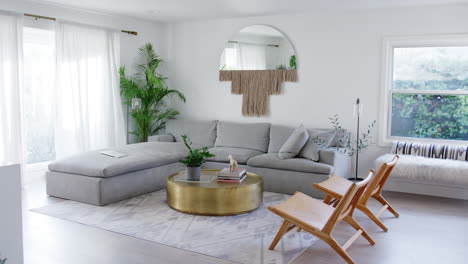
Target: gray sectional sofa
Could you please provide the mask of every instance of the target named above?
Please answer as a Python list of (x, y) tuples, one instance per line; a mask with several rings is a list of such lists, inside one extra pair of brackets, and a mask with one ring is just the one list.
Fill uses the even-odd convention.
[(337, 151), (336, 140), (332, 140), (329, 148), (320, 150), (318, 162), (303, 158), (281, 159), (276, 154), (296, 128), (266, 123), (240, 123), (221, 121), (202, 121), (174, 120), (167, 123), (166, 134), (150, 137), (149, 142), (123, 146), (111, 149), (128, 155), (122, 158), (115, 158), (103, 155), (98, 151), (91, 151), (53, 162), (49, 166), (49, 170), (46, 174), (47, 194), (53, 196), (96, 205), (104, 205), (165, 188), (167, 176), (184, 169), (177, 162), (187, 154), (180, 135), (188, 135), (196, 147), (208, 146), (211, 152), (216, 155), (205, 163), (204, 168), (211, 169), (220, 169), (227, 166), (229, 154), (233, 155), (240, 165), (249, 171), (264, 176), (264, 191), (292, 194), (297, 190), (315, 197), (323, 197), (311, 185), (325, 180), (333, 173), (345, 177), (350, 173), (351, 163), (345, 154)]

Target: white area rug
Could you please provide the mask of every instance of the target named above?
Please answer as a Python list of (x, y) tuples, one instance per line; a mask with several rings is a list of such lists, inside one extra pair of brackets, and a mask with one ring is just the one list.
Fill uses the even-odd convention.
[(166, 192), (163, 190), (144, 195), (103, 207), (99, 207), (71, 201), (65, 201), (32, 210), (32, 211), (66, 220), (75, 222), (170, 246), (240, 263), (252, 263), (285, 264), (290, 262), (316, 241), (315, 237), (305, 232), (298, 232), (292, 231), (284, 236), (274, 251), (269, 251), (268, 247), (282, 222), (280, 218), (267, 210), (267, 205), (276, 204), (289, 198), (289, 195), (264, 192), (264, 205), (252, 212), (243, 215), (218, 217), (200, 216), (181, 213), (169, 208), (166, 203)]

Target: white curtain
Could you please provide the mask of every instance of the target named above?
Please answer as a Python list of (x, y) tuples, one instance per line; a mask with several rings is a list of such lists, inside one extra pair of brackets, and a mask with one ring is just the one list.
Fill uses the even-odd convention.
[(21, 121), (21, 103), (22, 43), (22, 17), (16, 14), (0, 13), (0, 161), (22, 162), (24, 150), (23, 152)]
[(268, 69), (267, 60), (267, 50), (265, 45), (259, 44), (239, 43), (229, 42), (221, 55), (220, 66), (225, 70), (264, 70)]
[(265, 45), (248, 44), (244, 43), (239, 43), (239, 59), (240, 57), (239, 64), (241, 70), (266, 70), (266, 49)]
[(119, 82), (118, 71), (120, 52), (119, 33), (116, 31), (62, 22), (57, 22), (56, 33), (57, 62), (56, 103), (56, 113), (55, 134), (56, 154), (58, 158), (89, 150), (104, 148), (125, 144), (125, 133), (121, 99), (119, 91)]

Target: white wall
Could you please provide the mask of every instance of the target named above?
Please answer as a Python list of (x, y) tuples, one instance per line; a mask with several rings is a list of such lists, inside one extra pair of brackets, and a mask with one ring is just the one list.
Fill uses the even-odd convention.
[[(379, 100), (382, 59), (382, 41), (384, 36), (396, 35), (468, 33), (468, 5), (444, 6), (380, 10), (364, 12), (270, 16), (180, 23), (172, 25), (171, 76), (173, 80), (173, 87), (184, 92), (187, 97), (187, 103), (179, 105), (184, 118), (203, 119), (215, 119), (254, 122), (267, 121), (275, 123), (295, 125), (302, 123), (308, 127), (330, 127), (328, 117), (339, 114), (346, 128), (354, 129), (354, 121), (352, 115), (352, 106), (356, 97), (360, 97), (365, 106), (363, 124), (379, 117), (380, 105)], [(289, 38), (296, 52), (298, 63), (299, 83), (285, 83), (283, 95), (271, 97), (271, 116), (264, 118), (242, 117), (241, 112), (241, 95), (230, 95), (230, 82), (218, 82), (219, 57), (226, 41), (240, 29), (251, 24), (261, 24), (270, 25), (280, 30)], [(372, 165), (374, 159), (389, 148), (373, 147), (362, 157), (361, 171), (367, 171)]]
[[(146, 42), (152, 42), (156, 50), (163, 59), (168, 57), (168, 39), (169, 35), (168, 30), (169, 28), (167, 24), (152, 22), (126, 17), (97, 13), (87, 12), (80, 10), (51, 5), (47, 5), (31, 2), (26, 3), (22, 1), (8, 0), (2, 0), (0, 3), (0, 10), (10, 11), (20, 13), (28, 13), (56, 18), (68, 21), (110, 28), (120, 30), (138, 31), (138, 36), (121, 33), (121, 65), (125, 65), (129, 74), (133, 74), (136, 67), (137, 49)], [(167, 75), (168, 71), (167, 64), (161, 64), (161, 72)], [(126, 108), (124, 107), (124, 114), (126, 117)], [(131, 138), (131, 142), (135, 142), (135, 138)], [(29, 20), (33, 18), (25, 18)]]
[[(353, 102), (359, 96), (365, 104), (364, 124), (373, 119), (378, 119), (381, 70), (382, 40), (384, 36), (401, 35), (468, 33), (468, 5), (460, 5), (381, 10), (347, 13), (313, 13), (298, 15), (268, 16), (246, 18), (189, 22), (168, 25), (118, 16), (87, 12), (55, 6), (48, 6), (32, 2), (27, 4), (13, 0), (2, 0), (0, 4), (0, 9), (5, 10), (49, 16), (71, 21), (112, 28), (138, 31), (138, 36), (121, 34), (121, 63), (131, 70), (134, 65), (137, 48), (147, 42), (152, 42), (165, 62), (161, 70), (169, 76), (169, 86), (183, 91), (187, 97), (187, 103), (178, 105), (182, 113), (182, 118), (230, 120), (252, 122), (266, 121), (276, 123), (294, 125), (302, 123), (309, 127), (329, 127), (328, 117), (339, 114), (345, 126), (350, 129), (354, 129), (354, 122), (351, 111)], [(271, 116), (264, 118), (246, 118), (241, 115), (241, 95), (230, 95), (230, 82), (218, 82), (219, 57), (227, 40), (244, 27), (252, 24), (266, 24), (277, 28), (289, 38), (297, 55), (299, 76), (299, 83), (284, 83), (284, 95), (271, 97)], [(373, 146), (362, 158), (362, 170), (368, 170), (376, 156), (388, 149)]]

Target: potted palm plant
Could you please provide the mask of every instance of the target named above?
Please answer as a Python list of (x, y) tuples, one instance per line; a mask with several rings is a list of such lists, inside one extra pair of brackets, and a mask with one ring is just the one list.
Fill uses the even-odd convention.
[(167, 78), (157, 72), (158, 67), (162, 61), (156, 53), (151, 43), (148, 43), (139, 48), (139, 52), (145, 62), (138, 65), (139, 72), (135, 75), (130, 77), (126, 76), (126, 70), (124, 66), (119, 68), (121, 93), (125, 104), (131, 106), (129, 112), (136, 122), (137, 130), (131, 133), (137, 135), (139, 143), (148, 141), (148, 137), (155, 134), (161, 129), (165, 128), (167, 120), (176, 118), (179, 113), (176, 109), (168, 105), (168, 99), (174, 96), (185, 103), (185, 98), (183, 94), (176, 90), (168, 88), (165, 82)]
[(208, 147), (197, 148), (193, 148), (191, 140), (185, 135), (181, 135), (185, 146), (188, 148), (189, 152), (188, 156), (184, 159), (180, 160), (180, 163), (186, 166), (186, 174), (187, 180), (193, 180), (195, 181), (200, 179), (201, 171), (201, 167), (204, 162), (206, 158), (213, 157), (215, 156), (208, 151)]

